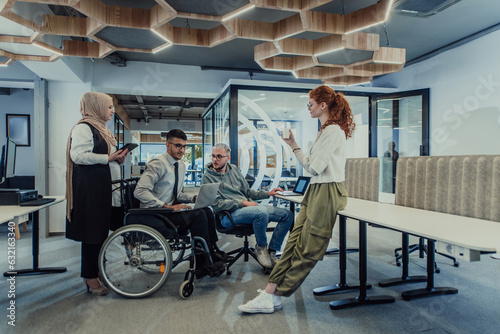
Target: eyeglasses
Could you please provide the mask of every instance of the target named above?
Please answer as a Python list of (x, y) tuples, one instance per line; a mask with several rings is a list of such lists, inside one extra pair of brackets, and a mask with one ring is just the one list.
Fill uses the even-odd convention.
[(227, 157), (227, 155), (225, 156), (219, 154), (217, 155), (212, 154), (211, 156), (213, 160), (214, 159), (219, 160), (223, 158)]
[(167, 142), (170, 144), (175, 146), (178, 150), (183, 149), (187, 149), (185, 148), (189, 145), (176, 144), (171, 142)]

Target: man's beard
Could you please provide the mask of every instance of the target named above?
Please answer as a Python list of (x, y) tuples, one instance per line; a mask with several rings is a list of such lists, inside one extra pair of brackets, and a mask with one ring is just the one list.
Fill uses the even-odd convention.
[(219, 168), (217, 168), (214, 166), (215, 171), (220, 172), (224, 170), (226, 168), (227, 164), (227, 163), (225, 164)]

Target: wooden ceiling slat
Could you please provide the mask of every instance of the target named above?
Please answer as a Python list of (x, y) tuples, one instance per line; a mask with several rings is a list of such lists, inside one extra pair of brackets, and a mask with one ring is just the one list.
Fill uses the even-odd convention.
[(43, 15), (43, 20), (41, 32), (45, 34), (54, 35), (74, 36), (79, 37), (83, 37), (87, 36), (87, 21), (90, 20), (86, 18), (74, 17), (63, 16), (49, 15)]

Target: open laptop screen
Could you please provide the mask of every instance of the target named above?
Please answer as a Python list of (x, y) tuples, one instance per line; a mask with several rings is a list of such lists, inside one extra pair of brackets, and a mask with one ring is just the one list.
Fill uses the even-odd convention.
[(310, 177), (308, 177), (300, 176), (297, 181), (295, 186), (293, 190), (293, 192), (298, 193), (303, 195), (305, 192), (310, 181)]

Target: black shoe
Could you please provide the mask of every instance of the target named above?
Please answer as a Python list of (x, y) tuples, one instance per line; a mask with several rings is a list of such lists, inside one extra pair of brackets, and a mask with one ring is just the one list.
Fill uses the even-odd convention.
[(222, 275), (225, 271), (225, 266), (223, 262), (221, 261), (217, 261), (211, 266), (207, 263), (203, 265), (202, 264), (200, 268), (195, 269), (195, 278), (200, 279), (208, 275), (208, 276), (213, 277), (218, 277)]
[(222, 251), (217, 249), (214, 253), (213, 255), (213, 259), (216, 263), (216, 261), (221, 261), (225, 263), (229, 262), (229, 258), (230, 258), (228, 254)]
[(215, 262), (212, 267), (208, 269), (210, 277), (218, 277), (222, 275), (225, 271), (225, 266), (223, 261), (217, 261), (219, 262)]

